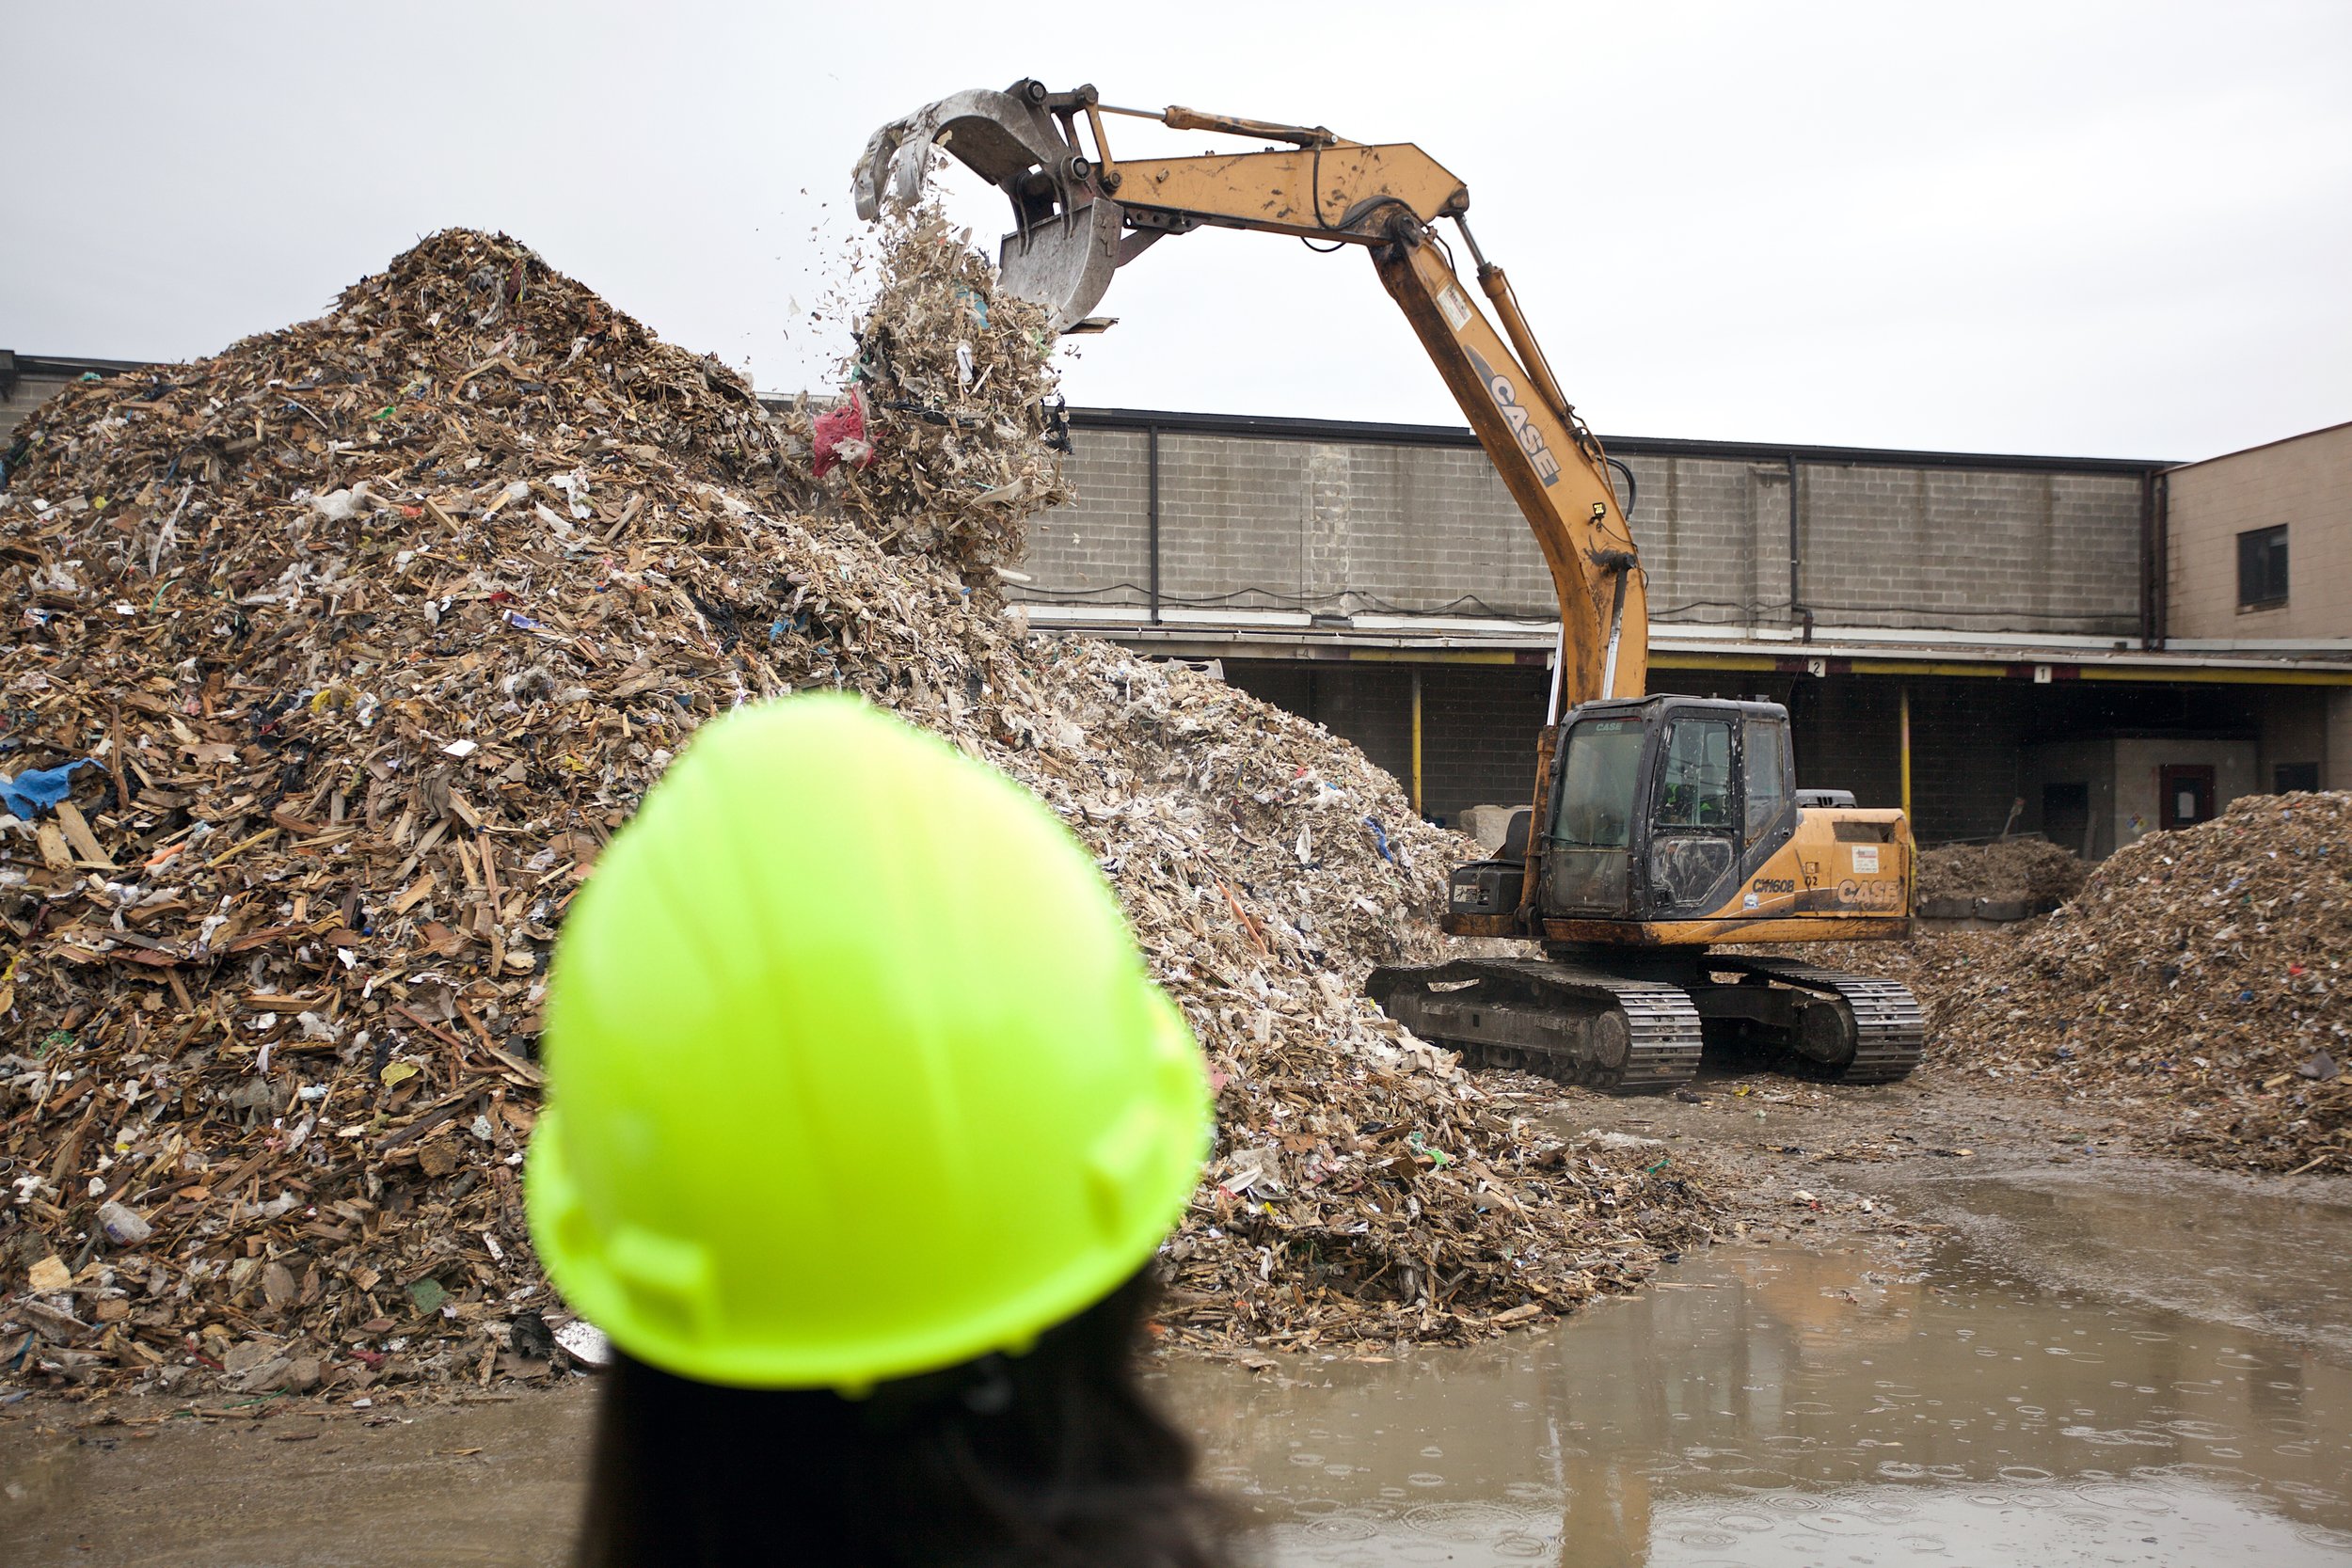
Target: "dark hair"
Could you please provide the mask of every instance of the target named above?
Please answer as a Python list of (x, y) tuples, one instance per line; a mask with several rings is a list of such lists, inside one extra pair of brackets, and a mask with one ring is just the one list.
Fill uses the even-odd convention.
[(1224, 1568), (1233, 1521), (1226, 1508), (1193, 1485), (1193, 1447), (1147, 1399), (1136, 1376), (1139, 1338), (1156, 1291), (1146, 1270), (1087, 1311), (1045, 1332), (1026, 1354), (991, 1355), (936, 1373), (882, 1384), (862, 1399), (825, 1390), (751, 1390), (691, 1382), (618, 1354), (606, 1372), (578, 1563), (583, 1568), (743, 1568), (781, 1561), (850, 1564), (1067, 1565), (1071, 1568)]

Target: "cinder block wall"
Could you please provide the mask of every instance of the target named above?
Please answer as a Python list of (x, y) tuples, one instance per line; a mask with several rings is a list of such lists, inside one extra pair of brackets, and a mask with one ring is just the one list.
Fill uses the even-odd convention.
[(2130, 477), (1869, 467), (1800, 466), (1800, 531), (1803, 597), (1821, 622), (1833, 625), (2129, 635), (2138, 632), (2142, 501), (2139, 481)]
[(16, 429), (42, 403), (71, 382), (68, 377), (23, 372), (0, 398), (0, 455), (4, 455)]
[[(1637, 482), (1632, 521), (1648, 574), (1654, 620), (1784, 626), (1808, 610), (1821, 625), (2133, 636), (2139, 629), (2142, 499), (2137, 474), (1994, 470), (1799, 461), (1793, 610), (1788, 462), (1640, 451), (1624, 459)], [(1550, 582), (1524, 521), (1481, 450), (1460, 445), (1295, 438), (1167, 430), (1159, 434), (1159, 585), (1167, 605), (1548, 618), (1555, 612)], [(1068, 471), (1080, 500), (1038, 521), (1025, 564), (1039, 598), (1136, 604), (1149, 584), (1150, 441), (1140, 429), (1080, 428)]]
[(1090, 431), (1081, 434), (1064, 469), (1078, 493), (1075, 504), (1041, 516), (1032, 523), (1025, 570), (1043, 576), (1043, 585), (1108, 604), (1146, 604), (1151, 566), (1148, 546), (1150, 492), (1146, 436), (1137, 432)]

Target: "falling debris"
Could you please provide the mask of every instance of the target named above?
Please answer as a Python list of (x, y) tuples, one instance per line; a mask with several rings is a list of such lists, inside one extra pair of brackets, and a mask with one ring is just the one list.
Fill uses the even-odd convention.
[(925, 205), (889, 217), (880, 238), (885, 259), (880, 290), (857, 322), (856, 346), (845, 370), (848, 393), (828, 412), (812, 415), (804, 402), (793, 410), (794, 428), (807, 431), (819, 474), (843, 469), (833, 496), (888, 552), (924, 554), (961, 571), (970, 581), (991, 585), (991, 568), (1014, 566), (1023, 553), (1027, 517), (1073, 498), (1059, 477), (1058, 457), (1068, 447), (1044, 309), (995, 291), (993, 270), (963, 233), (953, 232), (936, 206)]
[(521, 1219), (519, 1167), (539, 1105), (539, 1013), (550, 944), (597, 854), (702, 721), (740, 703), (807, 688), (851, 688), (1009, 771), (1089, 845), (1212, 1058), (1222, 1119), (1216, 1156), (1169, 1254), (1169, 1338), (1204, 1348), (1466, 1338), (1565, 1310), (1708, 1232), (1709, 1199), (1681, 1158), (1562, 1138), (1505, 1111), (1358, 994), (1371, 963), (1435, 955), (1432, 921), (1461, 841), (1424, 825), (1355, 748), (1201, 673), (1094, 641), (1033, 636), (995, 586), (1029, 516), (1062, 499), (1048, 339), (930, 214), (899, 232), (850, 373), (859, 433), (835, 423), (820, 478), (811, 404), (771, 420), (734, 372), (665, 343), (506, 237), (447, 230), (346, 291), (328, 315), (147, 376), (74, 386), (38, 413), (0, 505), (0, 570), (22, 621), (0, 658), (0, 755), (18, 783), (71, 772), (0, 821), (0, 911), (12, 937), (0, 982), (0, 1378), (42, 1386), (358, 1391), (551, 1375), (594, 1354), (537, 1269)]

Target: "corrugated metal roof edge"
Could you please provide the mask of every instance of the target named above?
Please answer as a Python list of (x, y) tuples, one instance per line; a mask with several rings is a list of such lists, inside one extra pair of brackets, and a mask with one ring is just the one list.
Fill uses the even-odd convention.
[[(2126, 459), (1965, 452), (1602, 435), (1598, 439), (1613, 453), (1704, 457), (1726, 460), (1846, 466), (1945, 467), (2002, 471), (2071, 472), (2141, 476), (2178, 466), (2171, 460)], [(1476, 437), (1467, 427), (1122, 408), (1073, 407), (1068, 411), (1075, 428), (1145, 430), (1272, 438), (1457, 447), (1477, 447)]]
[(154, 368), (160, 362), (34, 355), (18, 352), (12, 356), (18, 374), (43, 376), (63, 374), (72, 378), (93, 371), (104, 375), (127, 373)]
[[(1651, 661), (1671, 666), (1693, 657), (1740, 657), (1802, 664), (1813, 658), (1864, 667), (1931, 662), (1988, 672), (2037, 665), (2107, 672), (2153, 681), (2199, 678), (2203, 672), (2259, 681), (2263, 676), (2352, 681), (2352, 657), (2341, 649), (2313, 650), (2301, 656), (2214, 650), (2186, 651), (2086, 645), (2090, 639), (2037, 643), (2027, 634), (2010, 643), (1939, 640), (1932, 630), (1920, 627), (1906, 641), (1817, 641), (1710, 636), (1687, 626), (1651, 642)], [(1139, 605), (1131, 619), (1101, 606), (1093, 615), (1059, 616), (1034, 601), (1021, 605), (1037, 629), (1143, 640), (1195, 641), (1399, 651), (1419, 648), (1456, 655), (1477, 651), (1549, 655), (1556, 631), (1542, 623), (1502, 624), (1488, 631), (1474, 631), (1455, 621), (1442, 630), (1421, 634), (1386, 623), (1376, 628), (1312, 626), (1305, 616), (1232, 612), (1214, 618), (1166, 617), (1154, 623)]]

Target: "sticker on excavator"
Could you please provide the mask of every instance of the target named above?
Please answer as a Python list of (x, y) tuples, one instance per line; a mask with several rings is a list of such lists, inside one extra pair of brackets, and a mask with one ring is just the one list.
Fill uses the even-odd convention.
[(1456, 288), (1448, 285), (1438, 294), (1438, 304), (1452, 329), (1458, 332), (1464, 329), (1471, 319), (1472, 311), (1467, 301)]
[(1852, 869), (1857, 876), (1874, 876), (1880, 872), (1880, 846), (1856, 846), (1852, 847)]

